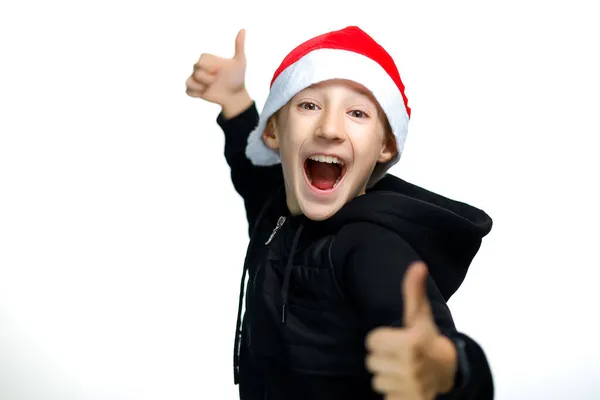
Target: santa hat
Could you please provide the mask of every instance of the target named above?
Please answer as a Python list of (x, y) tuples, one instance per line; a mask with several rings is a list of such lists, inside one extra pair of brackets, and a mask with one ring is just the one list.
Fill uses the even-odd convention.
[(383, 166), (375, 170), (369, 183), (371, 185), (381, 178), (389, 168), (398, 162), (406, 139), (410, 110), (398, 70), (392, 58), (383, 47), (357, 26), (350, 26), (343, 29), (322, 34), (303, 43), (289, 53), (275, 72), (271, 82), (269, 94), (259, 118), (258, 126), (249, 135), (245, 156), (255, 165), (265, 166), (274, 165), (280, 162), (279, 155), (265, 145), (262, 135), (269, 118), (299, 92), (314, 84), (331, 79), (345, 79), (357, 82), (370, 90), (385, 113), (396, 140), (398, 152), (394, 158)]

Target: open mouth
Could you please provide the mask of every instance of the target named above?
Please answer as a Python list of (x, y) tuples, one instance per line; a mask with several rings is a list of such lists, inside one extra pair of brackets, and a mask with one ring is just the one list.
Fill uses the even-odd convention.
[(308, 181), (313, 188), (320, 191), (326, 191), (335, 189), (345, 175), (346, 167), (343, 161), (336, 157), (324, 155), (312, 155), (305, 160), (304, 165), (304, 170)]

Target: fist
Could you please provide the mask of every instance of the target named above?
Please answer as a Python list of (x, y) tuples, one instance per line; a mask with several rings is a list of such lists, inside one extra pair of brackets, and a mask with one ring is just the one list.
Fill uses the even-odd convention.
[(403, 282), (404, 324), (403, 328), (392, 328), (384, 327), (378, 328), (369, 334), (366, 345), (369, 352), (366, 361), (366, 366), (373, 374), (373, 390), (386, 395), (386, 400), (432, 400), (439, 394), (449, 392), (452, 387), (456, 370), (456, 349), (448, 338), (440, 334), (434, 320), (429, 301), (426, 295), (427, 268), (421, 261), (410, 265)]
[(186, 82), (186, 92), (189, 96), (202, 99), (222, 106), (226, 104), (233, 98), (245, 89), (244, 85), (245, 81), (246, 59), (244, 50), (245, 34), (245, 29), (239, 31), (235, 41), (235, 52), (233, 58), (224, 58), (211, 54), (205, 53), (201, 54), (199, 61), (193, 66), (193, 72)]

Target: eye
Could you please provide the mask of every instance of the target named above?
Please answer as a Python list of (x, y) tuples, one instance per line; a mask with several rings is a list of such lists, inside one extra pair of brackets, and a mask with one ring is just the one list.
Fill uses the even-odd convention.
[(352, 116), (356, 118), (368, 118), (369, 116), (364, 112), (360, 110), (353, 110), (350, 112), (351, 116)]
[(319, 109), (317, 105), (311, 102), (304, 102), (300, 104), (299, 103), (299, 107), (303, 109), (312, 111), (315, 110)]

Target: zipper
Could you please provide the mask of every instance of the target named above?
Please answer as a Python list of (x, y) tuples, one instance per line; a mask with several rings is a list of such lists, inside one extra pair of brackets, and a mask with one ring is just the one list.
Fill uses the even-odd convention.
[[(252, 279), (249, 283), (250, 286), (248, 292), (251, 298), (255, 295), (256, 283), (257, 278), (260, 271), (263, 266), (263, 262), (259, 262), (259, 263)], [(286, 216), (280, 216), (269, 238), (265, 243), (266, 246), (272, 241), (276, 234), (279, 230), (284, 224), (286, 220)], [(247, 338), (248, 340), (247, 347), (250, 347), (252, 343), (252, 337), (251, 320), (249, 319), (247, 323)], [(241, 351), (241, 345), (240, 348)]]
[[(248, 270), (248, 263), (251, 257), (251, 250), (261, 222), (265, 214), (275, 198), (281, 190), (281, 186), (273, 197), (268, 199), (260, 211), (258, 216), (255, 221), (255, 224), (250, 235), (250, 239), (248, 247), (248, 252), (244, 261), (242, 280), (240, 287), (240, 302), (247, 301), (246, 296), (244, 295), (247, 288), (244, 284), (246, 274)], [(238, 315), (236, 325), (236, 330), (234, 350), (234, 384), (238, 385), (240, 371), (239, 360), (240, 360), (243, 331), (242, 321), (243, 317), (241, 313), (242, 304), (240, 304), (238, 310)], [(250, 325), (250, 321), (248, 319), (248, 326)], [(248, 341), (250, 341), (250, 337), (248, 337)]]
[(278, 230), (282, 227), (286, 220), (286, 217), (284, 216), (280, 216), (278, 220), (276, 225), (267, 241), (266, 240), (265, 245), (268, 245), (272, 240), (276, 234)]
[[(267, 245), (272, 241), (276, 234), (279, 230), (284, 224), (286, 220), (286, 216), (280, 216), (270, 236), (266, 242), (265, 241), (265, 245)], [(259, 262), (259, 263), (255, 272), (252, 280), (250, 283), (251, 285), (250, 290), (253, 294), (254, 293), (256, 280), (260, 271), (261, 267), (263, 266), (263, 262)]]

